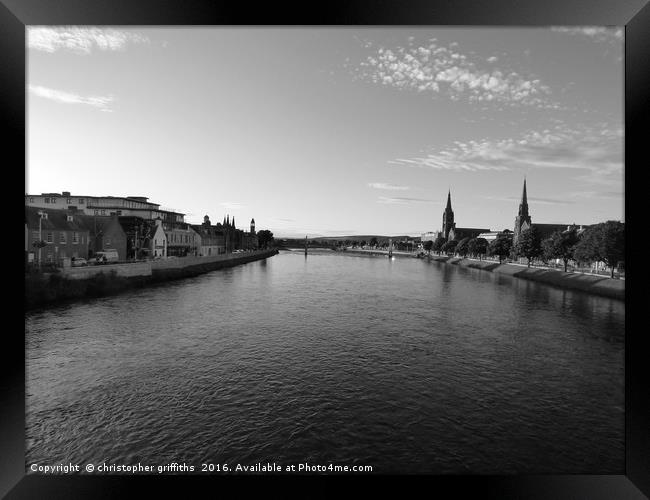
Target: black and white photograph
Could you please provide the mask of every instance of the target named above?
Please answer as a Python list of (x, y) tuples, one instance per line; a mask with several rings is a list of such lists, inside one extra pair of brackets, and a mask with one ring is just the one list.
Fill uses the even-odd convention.
[(31, 25), (25, 29), (25, 474), (30, 475), (465, 475), (624, 474), (626, 469), (625, 358), (626, 323), (625, 120), (625, 28), (621, 26), (177, 26)]

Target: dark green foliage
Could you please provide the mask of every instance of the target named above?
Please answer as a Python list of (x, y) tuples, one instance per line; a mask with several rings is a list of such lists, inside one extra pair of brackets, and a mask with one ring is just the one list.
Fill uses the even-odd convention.
[(611, 270), (611, 277), (614, 278), (614, 270), (619, 264), (624, 262), (625, 236), (625, 224), (617, 221), (608, 221), (588, 228), (586, 229), (575, 248), (574, 254), (574, 258), (579, 261), (600, 261), (605, 263)]
[(273, 233), (268, 230), (260, 230), (257, 234), (259, 246), (261, 248), (267, 248), (273, 243), (274, 239)]
[(488, 249), (488, 241), (484, 238), (471, 238), (468, 243), (468, 249), (470, 254), (475, 255), (479, 255), (479, 258), (487, 253)]
[(516, 244), (514, 248), (514, 255), (525, 257), (528, 261), (528, 267), (530, 267), (532, 260), (542, 255), (542, 251), (541, 236), (539, 231), (534, 225), (520, 233)]
[(490, 243), (488, 247), (488, 251), (489, 255), (495, 255), (499, 257), (499, 262), (501, 263), (505, 257), (509, 255), (513, 247), (511, 238), (501, 236), (503, 237), (498, 237)]
[(429, 240), (425, 242), (423, 246), (425, 250), (429, 253), (430, 253), (433, 247), (434, 242), (430, 240)]
[(466, 257), (469, 252), (469, 243), (470, 239), (471, 238), (468, 237), (461, 239), (458, 243), (455, 249), (456, 253), (463, 257)]
[(447, 241), (444, 245), (443, 244), (441, 250), (448, 254), (453, 254), (455, 251), (458, 244), (458, 240), (449, 240), (451, 241)]
[(575, 247), (579, 241), (576, 228), (572, 228), (571, 230), (562, 232), (558, 231), (552, 234), (550, 238), (546, 239), (542, 243), (543, 256), (547, 259), (562, 259), (564, 263), (564, 270), (566, 273), (569, 260), (573, 259)]
[(438, 236), (434, 242), (432, 248), (435, 252), (436, 251), (439, 255), (441, 251), (443, 246), (446, 242), (445, 238), (442, 236)]

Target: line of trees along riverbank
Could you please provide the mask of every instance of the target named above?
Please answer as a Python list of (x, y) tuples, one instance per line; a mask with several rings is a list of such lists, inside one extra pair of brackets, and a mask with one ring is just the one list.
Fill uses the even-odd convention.
[(546, 265), (552, 260), (558, 259), (564, 263), (564, 272), (568, 272), (569, 263), (573, 262), (575, 268), (588, 267), (595, 263), (603, 263), (610, 271), (610, 277), (615, 279), (615, 271), (624, 271), (625, 257), (625, 224), (617, 221), (608, 221), (588, 227), (580, 233), (575, 225), (564, 231), (556, 231), (550, 237), (543, 239), (539, 230), (535, 225), (523, 231), (514, 245), (512, 232), (505, 232), (489, 243), (483, 238), (468, 238), (448, 241), (441, 237), (434, 241), (425, 242), (424, 249), (429, 252), (434, 251), (438, 254), (457, 255), (463, 257), (470, 255), (474, 257), (491, 256), (499, 257), (499, 264), (508, 258), (515, 260), (521, 258), (526, 259), (528, 267), (536, 261)]

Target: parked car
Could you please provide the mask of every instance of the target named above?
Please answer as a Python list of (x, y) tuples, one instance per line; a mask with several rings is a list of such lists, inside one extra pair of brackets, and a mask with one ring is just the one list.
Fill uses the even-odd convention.
[(113, 262), (117, 262), (119, 259), (117, 250), (105, 250), (96, 252), (94, 258), (96, 264), (107, 264)]
[(71, 260), (71, 264), (74, 268), (75, 267), (87, 266), (88, 264), (87, 260), (85, 258), (81, 258), (77, 257), (78, 258), (73, 257)]

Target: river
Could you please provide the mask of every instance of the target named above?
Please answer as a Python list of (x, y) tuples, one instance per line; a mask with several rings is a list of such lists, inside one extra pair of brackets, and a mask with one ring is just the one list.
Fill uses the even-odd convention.
[(268, 462), (280, 464), (371, 465), (374, 472), (451, 474), (458, 473), (559, 473), (624, 474), (624, 303), (483, 271), (418, 259), (357, 256), (326, 252), (284, 251), (268, 259), (99, 299), (93, 299), (26, 313), (26, 462), (30, 464), (84, 463), (161, 464), (172, 463), (245, 465)]

